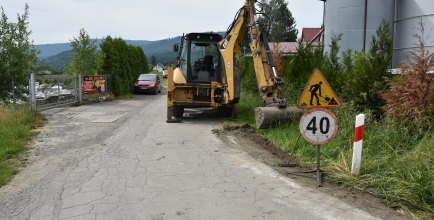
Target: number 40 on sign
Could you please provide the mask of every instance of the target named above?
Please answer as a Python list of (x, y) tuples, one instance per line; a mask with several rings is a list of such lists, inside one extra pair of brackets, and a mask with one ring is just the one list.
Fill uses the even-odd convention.
[(338, 131), (338, 121), (336, 117), (332, 112), (327, 109), (319, 108), (313, 108), (307, 112), (303, 115), (300, 121), (300, 129), (301, 133), (306, 140), (311, 143), (317, 145), (321, 145), (327, 143), (333, 139), (336, 135)]

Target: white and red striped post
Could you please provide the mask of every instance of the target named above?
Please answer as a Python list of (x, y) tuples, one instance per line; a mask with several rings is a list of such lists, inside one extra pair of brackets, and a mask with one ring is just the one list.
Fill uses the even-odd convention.
[(360, 170), (361, 158), (362, 152), (362, 148), (364, 129), (364, 121), (365, 115), (363, 114), (359, 114), (356, 118), (355, 132), (354, 137), (353, 157), (352, 160), (352, 168), (351, 173), (357, 175), (359, 174)]

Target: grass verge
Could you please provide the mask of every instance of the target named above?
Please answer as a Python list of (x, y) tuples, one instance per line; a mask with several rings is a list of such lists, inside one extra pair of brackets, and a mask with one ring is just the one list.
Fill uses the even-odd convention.
[[(370, 193), (381, 198), (389, 207), (396, 208), (416, 219), (432, 219), (434, 215), (434, 162), (434, 136), (431, 131), (423, 127), (410, 129), (397, 127), (395, 123), (386, 121), (380, 123), (371, 119), (370, 112), (356, 112), (351, 105), (344, 103), (340, 109), (329, 109), (337, 116), (339, 123), (339, 131), (336, 137), (330, 142), (321, 146), (321, 168), (324, 172), (327, 180), (342, 186)], [(291, 124), (271, 129), (257, 130), (276, 146), (289, 154), (295, 145), (300, 132), (298, 119)], [(366, 114), (364, 130), (362, 161), (360, 169), (360, 175), (351, 174), (355, 118), (360, 113)], [(253, 109), (258, 106), (262, 106), (256, 92), (243, 91), (239, 109), (239, 123), (246, 123), (255, 128)], [(314, 168), (316, 164), (316, 147), (301, 137), (297, 145), (294, 156), (300, 164)]]
[(0, 187), (8, 183), (17, 172), (21, 165), (20, 160), (26, 156), (24, 154), (27, 150), (28, 143), (35, 134), (34, 129), (45, 124), (45, 119), (38, 111), (31, 111), (28, 105), (23, 106), (4, 106), (0, 107)]

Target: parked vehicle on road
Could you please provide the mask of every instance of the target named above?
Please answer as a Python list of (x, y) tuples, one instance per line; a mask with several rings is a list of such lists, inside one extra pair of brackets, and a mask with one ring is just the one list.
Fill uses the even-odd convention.
[(168, 76), (168, 70), (163, 70), (163, 73), (162, 74), (163, 78), (167, 78)]
[(140, 76), (135, 80), (134, 87), (134, 92), (137, 93), (151, 93), (155, 94), (160, 93), (162, 88), (161, 81), (158, 75), (156, 74), (151, 74), (147, 73), (149, 74), (140, 74)]

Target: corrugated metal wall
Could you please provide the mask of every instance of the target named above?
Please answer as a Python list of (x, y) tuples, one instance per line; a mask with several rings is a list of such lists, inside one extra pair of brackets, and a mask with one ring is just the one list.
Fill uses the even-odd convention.
[(430, 53), (434, 53), (434, 0), (396, 0), (394, 35), (394, 50), (392, 66), (395, 68), (399, 66), (405, 59), (405, 54), (415, 49), (415, 44), (418, 40), (412, 36), (415, 34), (420, 34), (420, 31), (414, 28), (419, 28), (418, 22), (422, 19), (422, 21), (425, 25), (425, 39), (431, 31), (431, 39), (426, 39), (426, 46)]
[(328, 52), (330, 48), (328, 46), (331, 42), (332, 35), (335, 34), (342, 33), (342, 39), (339, 43), (341, 53), (350, 49), (360, 51), (364, 49), (369, 50), (372, 35), (374, 35), (383, 18), (391, 22), (393, 21), (394, 9), (394, 0), (328, 0), (326, 5), (325, 26), (325, 30), (324, 41), (326, 46), (325, 51)]
[(342, 33), (342, 39), (339, 43), (341, 53), (349, 49), (356, 51), (369, 50), (372, 35), (375, 35), (377, 29), (381, 23), (382, 17), (393, 23), (393, 55), (392, 68), (396, 68), (405, 61), (405, 54), (415, 49), (415, 44), (418, 40), (412, 36), (421, 32), (417, 30), (420, 18), (425, 25), (425, 39), (430, 32), (432, 39), (427, 39), (426, 43), (427, 48), (431, 53), (434, 52), (434, 0), (328, 0), (326, 6), (324, 42), (326, 46), (324, 51), (329, 52), (332, 35)]

